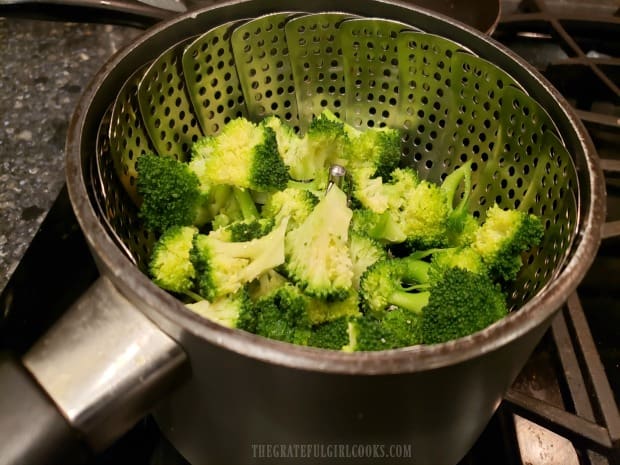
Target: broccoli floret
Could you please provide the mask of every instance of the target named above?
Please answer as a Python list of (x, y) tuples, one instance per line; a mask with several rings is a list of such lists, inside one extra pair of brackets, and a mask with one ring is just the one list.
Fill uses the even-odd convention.
[(321, 179), (327, 179), (327, 174), (330, 166), (334, 164), (346, 165), (345, 161), (349, 151), (348, 147), (349, 141), (342, 122), (331, 120), (323, 114), (318, 117), (314, 118), (306, 134), (302, 136), (296, 151), (290, 151), (285, 161), (290, 170), (290, 175), (294, 180), (303, 181)]
[(276, 192), (270, 195), (263, 206), (261, 213), (264, 218), (273, 218), (277, 224), (285, 217), (289, 217), (289, 229), (294, 229), (304, 222), (319, 201), (318, 197), (307, 190), (289, 187), (281, 191)]
[[(286, 124), (277, 116), (268, 116), (260, 124), (271, 129), (275, 132), (278, 151), (283, 161), (289, 168), (289, 170), (295, 169), (296, 161), (301, 157), (302, 143), (302, 138), (297, 135), (293, 127)], [(290, 174), (295, 179), (304, 179), (295, 177), (291, 170)]]
[(371, 177), (375, 169), (374, 166), (364, 166), (352, 172), (351, 174), (353, 181), (353, 195), (360, 203), (362, 207), (367, 208), (376, 213), (383, 213), (389, 210), (396, 220), (398, 210), (402, 209), (408, 198), (418, 188), (420, 181), (416, 172), (410, 168), (397, 168), (392, 171), (385, 177)]
[[(478, 226), (477, 220), (467, 210), (471, 185), (471, 163), (468, 162), (448, 176), (441, 186), (418, 178), (417, 173), (411, 168), (397, 168), (392, 171), (388, 182), (384, 182), (383, 178), (373, 178), (368, 176), (369, 168), (363, 168), (360, 174), (352, 174), (355, 188), (353, 193), (364, 209), (370, 210), (375, 213), (363, 213), (360, 220), (366, 223), (370, 235), (379, 240), (394, 243), (406, 242), (410, 248), (426, 248), (465, 245), (471, 241)], [(465, 184), (463, 198), (454, 206), (456, 194), (461, 183)]]
[(334, 350), (340, 350), (349, 343), (348, 324), (349, 318), (345, 317), (341, 317), (312, 327), (310, 336), (307, 345), (309, 346)]
[(400, 144), (401, 136), (399, 131), (395, 129), (386, 127), (384, 128), (372, 128), (359, 133), (356, 137), (352, 137), (350, 131), (350, 154), (348, 164), (349, 171), (354, 177), (358, 169), (363, 168), (369, 177), (375, 178), (380, 177), (388, 179), (392, 171), (398, 167), (401, 159), (401, 148)]
[(259, 335), (273, 339), (302, 345), (306, 345), (311, 333), (311, 327), (307, 312), (308, 298), (297, 288), (291, 284), (287, 284), (262, 297), (255, 302), (254, 309), (256, 324), (255, 333)]
[(360, 167), (349, 172), (352, 180), (352, 194), (354, 199), (358, 202), (361, 207), (366, 208), (375, 213), (380, 214), (386, 212), (389, 206), (389, 193), (382, 177), (371, 177), (374, 171), (374, 167)]
[(335, 185), (327, 193), (299, 227), (287, 233), (285, 244), (286, 256), (285, 268), (287, 276), (305, 292), (315, 297), (327, 299), (342, 300), (348, 296), (352, 287), (353, 273), (353, 267), (348, 247), (348, 231), (352, 213), (347, 204), (347, 196)]
[(448, 207), (443, 193), (437, 185), (424, 180), (418, 180), (415, 170), (408, 169), (396, 169), (393, 173), (389, 188), (389, 204), (388, 211), (394, 222), (400, 227), (407, 238), (407, 242), (410, 246), (423, 249), (442, 246), (446, 239), (445, 234), (446, 220), (448, 213)]
[(255, 279), (263, 273), (280, 265), (284, 262), (284, 237), (287, 223), (286, 218), (279, 226), (266, 235), (246, 242), (230, 242), (222, 239), (218, 231), (214, 231), (207, 235), (199, 233), (195, 238), (191, 258), (197, 273), (198, 293), (206, 299), (211, 301), (223, 295), (236, 292), (247, 283)]
[[(479, 226), (478, 222), (474, 216), (468, 212), (471, 191), (472, 175), (472, 161), (467, 161), (445, 178), (441, 185), (441, 189), (445, 194), (449, 209), (446, 225), (447, 244), (453, 246), (463, 246), (471, 243)], [(461, 184), (463, 184), (462, 194), (460, 199), (458, 199), (457, 193)]]
[(544, 228), (540, 220), (537, 216), (516, 210), (504, 210), (495, 204), (487, 212), (486, 220), (476, 232), (471, 247), (480, 255), (490, 271), (491, 275), (501, 280), (510, 281), (515, 279), (522, 265), (521, 253), (539, 244), (544, 233)]
[(212, 232), (213, 236), (220, 240), (227, 242), (245, 242), (262, 237), (272, 231), (274, 226), (274, 222), (272, 219), (262, 218), (256, 218), (258, 219), (242, 220), (236, 221), (218, 229)]
[(450, 210), (444, 193), (439, 186), (427, 181), (419, 180), (417, 173), (412, 168), (398, 168), (392, 171), (390, 181), (386, 183), (380, 178), (365, 179), (366, 184), (355, 183), (354, 194), (364, 208), (374, 213), (363, 213), (359, 220), (366, 223), (368, 234), (375, 239), (393, 243), (407, 242), (413, 248), (426, 248), (443, 246), (446, 240), (446, 222)]
[(172, 226), (188, 226), (193, 225), (200, 226), (206, 223), (210, 217), (208, 209), (209, 196), (208, 191), (202, 190), (197, 175), (192, 172), (187, 164), (170, 157), (159, 156), (148, 153), (139, 157), (137, 164), (137, 192), (144, 198), (140, 208), (140, 215), (148, 228), (155, 231), (162, 232)]
[(416, 345), (422, 343), (421, 324), (421, 314), (399, 307), (386, 312), (381, 318), (366, 315), (350, 321), (348, 329), (349, 342), (342, 350), (349, 351), (372, 351), (393, 349)]
[(217, 229), (227, 225), (235, 221), (239, 221), (243, 219), (243, 214), (234, 194), (234, 187), (226, 185), (218, 185), (212, 187), (210, 191), (210, 200), (208, 208), (212, 217), (211, 224), (212, 229)]
[(442, 273), (447, 269), (457, 267), (478, 274), (488, 274), (488, 270), (481, 257), (475, 250), (469, 247), (457, 247), (453, 248), (433, 250), (431, 262), (431, 272)]
[(229, 225), (234, 222), (246, 220), (250, 221), (259, 218), (259, 214), (255, 203), (252, 196), (248, 190), (226, 185), (216, 185), (211, 188), (210, 194), (211, 200), (209, 203), (208, 208), (213, 218), (211, 222), (212, 229), (218, 229)]
[(359, 289), (360, 279), (365, 270), (379, 260), (387, 258), (387, 252), (378, 241), (364, 234), (357, 231), (351, 231), (349, 235), (349, 249), (353, 267), (353, 285), (354, 289)]
[(404, 242), (407, 238), (400, 225), (396, 223), (390, 212), (377, 213), (369, 209), (364, 208), (354, 209), (351, 224), (351, 230), (365, 234), (374, 239), (383, 243), (392, 243), (396, 244)]
[(346, 299), (330, 301), (310, 297), (308, 308), (308, 315), (310, 322), (314, 325), (337, 319), (343, 317), (355, 317), (360, 315), (359, 304), (359, 297), (358, 293), (352, 291)]
[(413, 312), (420, 312), (428, 300), (428, 294), (424, 292), (418, 292), (417, 285), (428, 283), (429, 263), (416, 258), (407, 258), (388, 258), (377, 262), (368, 268), (361, 278), (360, 283), (360, 293), (366, 313), (382, 319), (385, 312), (396, 307), (406, 309)]
[(215, 322), (227, 327), (242, 329), (251, 332), (255, 331), (256, 324), (252, 304), (245, 290), (243, 289), (234, 294), (220, 297), (212, 302), (206, 300), (202, 300), (190, 304), (186, 304), (186, 307), (198, 314)]
[(149, 263), (149, 272), (155, 284), (166, 290), (190, 296), (196, 300), (201, 299), (193, 290), (196, 271), (190, 260), (190, 251), (192, 250), (194, 237), (198, 232), (197, 228), (190, 226), (172, 226), (158, 240), (153, 249)]
[(216, 140), (214, 136), (205, 136), (192, 144), (191, 149), (191, 157), (189, 163), (190, 170), (195, 173), (199, 180), (204, 191), (205, 190), (210, 190), (212, 186), (212, 180), (208, 177), (206, 167), (206, 162), (210, 157), (216, 145), (215, 142)]
[(272, 129), (264, 125), (257, 125), (244, 118), (237, 118), (230, 121), (217, 136), (202, 143), (196, 143), (192, 163), (200, 166), (201, 182), (208, 185), (224, 184), (261, 191), (272, 191), (284, 189), (289, 179), (288, 170), (278, 152), (276, 136)]
[(498, 284), (493, 283), (489, 277), (483, 274), (478, 274), (459, 268), (451, 268), (444, 273), (441, 278), (430, 286), (428, 304), (423, 308), (421, 326), (423, 343), (428, 344), (440, 343), (466, 336), (487, 327), (507, 314), (506, 299)]
[(269, 270), (260, 275), (257, 279), (248, 284), (248, 291), (250, 298), (254, 301), (271, 293), (290, 282), (286, 278), (274, 270)]
[[(401, 259), (388, 259), (375, 264), (362, 276), (361, 291), (367, 310), (366, 319), (354, 333), (358, 346), (362, 343), (361, 334), (375, 334), (365, 326), (383, 328), (377, 321), (383, 322), (388, 315), (398, 309), (405, 310), (407, 318), (412, 319), (411, 337), (419, 343), (429, 344), (443, 342), (470, 334), (482, 329), (506, 315), (507, 311), (506, 299), (499, 285), (493, 282), (486, 273), (475, 273), (459, 267), (448, 267), (442, 268), (427, 263), (420, 258), (425, 252)], [(381, 334), (377, 328), (377, 334)]]
[(398, 167), (401, 159), (400, 132), (393, 128), (369, 128), (362, 131), (342, 121), (328, 109), (324, 109), (321, 116), (333, 122), (342, 124), (350, 142), (346, 165), (350, 174), (354, 176), (361, 175), (368, 178), (382, 177), (387, 179), (392, 171)]

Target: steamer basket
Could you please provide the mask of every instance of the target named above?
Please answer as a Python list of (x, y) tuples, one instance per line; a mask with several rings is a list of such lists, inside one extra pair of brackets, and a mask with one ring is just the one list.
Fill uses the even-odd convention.
[(139, 202), (135, 187), (135, 164), (140, 154), (149, 151), (187, 161), (191, 144), (204, 135), (216, 135), (230, 119), (241, 116), (257, 121), (274, 114), (303, 133), (312, 118), (327, 108), (358, 129), (388, 126), (402, 131), (402, 164), (415, 166), (423, 178), (438, 182), (469, 159), (473, 161), (473, 193), (470, 202), (472, 213), (483, 220), (487, 208), (496, 203), (503, 208), (515, 208), (541, 216), (546, 229), (541, 245), (523, 256), (525, 265), (509, 293), (511, 307), (516, 309), (545, 287), (551, 278), (558, 275), (580, 227), (579, 186), (575, 165), (560, 133), (543, 107), (508, 73), (461, 44), (398, 21), (333, 12), (313, 13), (286, 11), (218, 25), (195, 37), (189, 37), (172, 46), (132, 76), (124, 85), (101, 128), (96, 160), (99, 184), (93, 189), (101, 206), (102, 219), (125, 252), (144, 270), (155, 237), (145, 230), (131, 201)]

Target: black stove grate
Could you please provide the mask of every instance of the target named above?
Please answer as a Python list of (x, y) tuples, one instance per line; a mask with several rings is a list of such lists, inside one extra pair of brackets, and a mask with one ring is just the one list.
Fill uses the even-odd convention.
[[(600, 156), (606, 177), (608, 197), (608, 217), (603, 232), (605, 240), (591, 269), (576, 293), (572, 294), (479, 440), (460, 465), (502, 464), (509, 465), (571, 465), (616, 465), (620, 464), (620, 317), (620, 172), (620, 11), (615, 1), (600, 0), (592, 4), (562, 0), (535, 0), (519, 2), (502, 1), (504, 14), (493, 36), (533, 64), (563, 93), (587, 128)], [(0, 298), (0, 348), (22, 353), (40, 336), (70, 302), (98, 277), (97, 271), (71, 209), (67, 195), (63, 189)], [(160, 434), (152, 418), (147, 417), (106, 451), (94, 457), (88, 465), (108, 465), (121, 463), (183, 465), (187, 464)], [(548, 431), (555, 433), (563, 440), (549, 439)]]
[[(524, 437), (534, 440), (543, 427), (569, 440), (578, 464), (620, 464), (620, 416), (617, 397), (620, 393), (620, 308), (618, 290), (619, 262), (618, 243), (620, 236), (620, 100), (620, 8), (602, 1), (597, 5), (539, 0), (525, 0), (506, 11), (493, 36), (537, 67), (572, 105), (586, 127), (598, 151), (606, 178), (608, 197), (608, 218), (603, 230), (604, 242), (595, 263), (578, 291), (569, 297), (566, 304), (553, 323), (548, 335), (505, 398), (504, 409), (538, 425)], [(539, 462), (532, 462), (527, 455), (528, 444), (519, 444), (522, 463), (559, 463), (541, 453)]]

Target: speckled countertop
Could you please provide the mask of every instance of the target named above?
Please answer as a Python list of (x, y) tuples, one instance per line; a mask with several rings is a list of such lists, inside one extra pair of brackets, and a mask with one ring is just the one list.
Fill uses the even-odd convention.
[(139, 29), (101, 24), (87, 24), (0, 17), (0, 61), (2, 65), (0, 72), (0, 291), (4, 288), (45, 216), (64, 184), (64, 149), (65, 137), (71, 115), (82, 90), (109, 56), (143, 32)]

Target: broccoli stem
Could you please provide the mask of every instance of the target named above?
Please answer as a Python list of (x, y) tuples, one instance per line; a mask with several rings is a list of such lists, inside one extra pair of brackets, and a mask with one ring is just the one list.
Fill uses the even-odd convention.
[(197, 293), (190, 290), (186, 290), (181, 293), (183, 294), (192, 299), (193, 299), (194, 302), (197, 302), (205, 299), (203, 297)]
[[(442, 190), (445, 192), (450, 206), (453, 210), (452, 215), (457, 216), (465, 213), (467, 208), (468, 203), (471, 192), (471, 169), (472, 161), (468, 161), (445, 178), (441, 185)], [(464, 196), (455, 208), (454, 204), (457, 190), (463, 181), (464, 185)]]
[(380, 238), (395, 243), (400, 243), (405, 241), (406, 235), (395, 221), (391, 217), (388, 211), (386, 211), (379, 216), (379, 220), (369, 233), (373, 237)]
[(421, 313), (422, 310), (428, 303), (430, 295), (430, 291), (419, 292), (411, 293), (403, 291), (395, 291), (387, 299), (390, 304), (417, 313)]
[(428, 303), (430, 292), (426, 290), (419, 292), (408, 292), (412, 290), (425, 289), (429, 280), (429, 272), (430, 264), (417, 258), (415, 253), (409, 258), (403, 258), (401, 263), (405, 264), (401, 278), (401, 289), (393, 291), (387, 299), (389, 304), (404, 308), (411, 311), (419, 313)]
[(402, 279), (402, 280), (412, 284), (424, 284), (429, 282), (429, 274), (430, 264), (417, 258), (414, 254), (411, 258), (407, 257), (402, 259), (402, 262), (406, 265)]
[(248, 190), (236, 187), (234, 187), (233, 192), (236, 200), (241, 210), (244, 219), (247, 220), (258, 218), (259, 214), (255, 204)]

